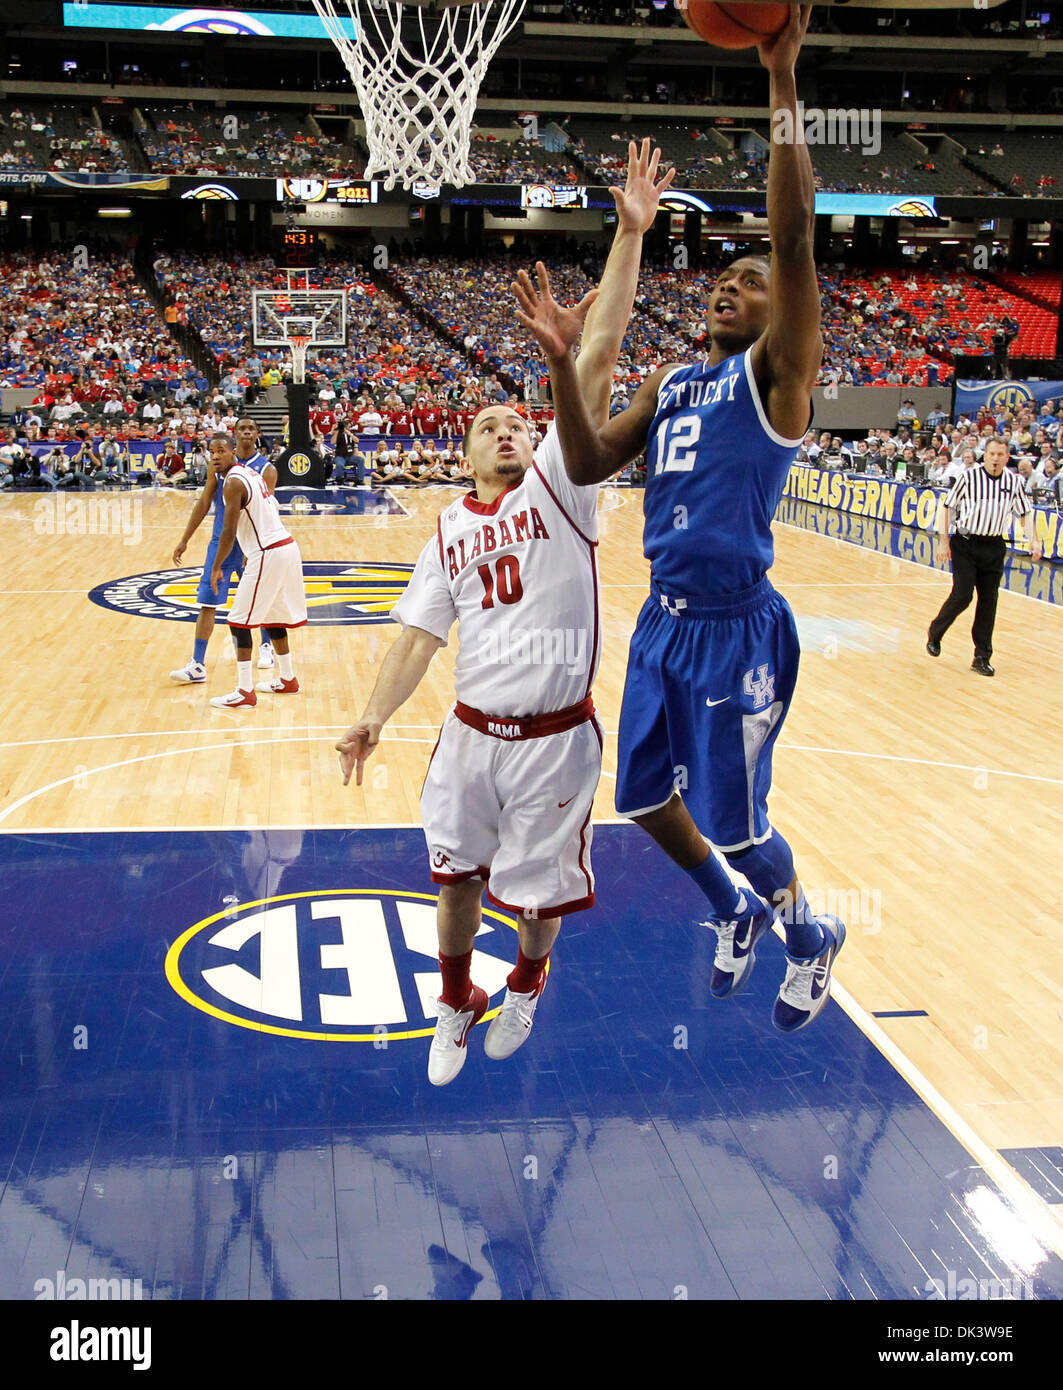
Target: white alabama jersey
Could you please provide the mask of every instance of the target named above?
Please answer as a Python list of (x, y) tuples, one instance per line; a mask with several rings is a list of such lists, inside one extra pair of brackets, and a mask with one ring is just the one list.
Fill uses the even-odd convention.
[(455, 669), (457, 700), (486, 713), (520, 718), (566, 709), (587, 697), (600, 660), (601, 626), (596, 550), (598, 486), (577, 487), (566, 476), (556, 425), (551, 428), (522, 479), (487, 506), (469, 494), (453, 503), (438, 519), (436, 536), (423, 548), (407, 590), (392, 612), (403, 625), (423, 629), (445, 641), (454, 620), (458, 620), (459, 652)]
[(278, 505), (262, 477), (253, 467), (237, 463), (226, 475), (225, 482), (235, 477), (244, 485), (248, 495), (246, 505), (240, 510), (237, 525), (237, 540), (246, 558), (289, 537), (289, 533), (282, 523)]

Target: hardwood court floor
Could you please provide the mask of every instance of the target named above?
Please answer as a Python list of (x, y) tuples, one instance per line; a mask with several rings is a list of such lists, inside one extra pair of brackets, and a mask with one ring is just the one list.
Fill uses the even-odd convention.
[[(771, 818), (792, 842), (800, 874), (813, 901), (846, 917), (850, 935), (836, 973), (838, 998), (902, 1070), (907, 1066), (980, 1162), (1063, 1145), (1063, 894), (1054, 871), (1054, 833), (1063, 816), (1063, 738), (1050, 701), (1063, 660), (1063, 614), (1058, 607), (1001, 591), (994, 681), (971, 674), (969, 636), (961, 618), (936, 662), (924, 653), (925, 628), (948, 589), (943, 573), (781, 525), (773, 580), (791, 601), (801, 629), (804, 662), (796, 698), (777, 751)], [(191, 625), (111, 611), (88, 600), (89, 591), (118, 577), (166, 570), (192, 501), (189, 494), (147, 492), (127, 499), (127, 525), (88, 510), (92, 498), (0, 497), (4, 627), (15, 658), (9, 667), (0, 755), (0, 831), (416, 824), (423, 771), (451, 696), (452, 653), (446, 649), (388, 730), (362, 789), (341, 787), (333, 743), (361, 711), (395, 631), (388, 625), (310, 626), (292, 637), (301, 695), (288, 699), (262, 696), (255, 712), (217, 711), (207, 700), (234, 687), (235, 668), (224, 629), (210, 643), (207, 686), (174, 686), (167, 675), (191, 656)], [(647, 567), (641, 555), (641, 494), (617, 489), (603, 494), (601, 549), (605, 652), (594, 694), (607, 739), (595, 820), (614, 819), (615, 738), (629, 635), (646, 592)], [(451, 493), (396, 491), (406, 515), (291, 517), (305, 561), (413, 563)], [(208, 536), (202, 530), (186, 553), (187, 566), (200, 564)], [(599, 903), (608, 903), (609, 884), (599, 880)], [(1060, 1206), (1041, 1205), (1049, 1223)]]

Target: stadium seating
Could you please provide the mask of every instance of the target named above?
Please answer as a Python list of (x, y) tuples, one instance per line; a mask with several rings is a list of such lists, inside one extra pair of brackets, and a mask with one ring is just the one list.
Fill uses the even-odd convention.
[[(140, 105), (135, 116), (139, 142), (152, 170), (166, 173), (319, 177), (333, 175), (359, 179), (364, 171), (364, 157), (351, 145), (338, 144), (311, 121), (289, 113), (237, 107), (223, 109), (201, 108), (188, 103), (177, 107)], [(239, 128), (231, 138), (227, 131), (227, 119), (235, 117)]]

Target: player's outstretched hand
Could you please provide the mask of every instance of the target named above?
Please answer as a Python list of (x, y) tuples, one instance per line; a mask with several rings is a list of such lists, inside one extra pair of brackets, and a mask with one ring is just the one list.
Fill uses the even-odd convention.
[(340, 762), (344, 786), (349, 785), (352, 771), (356, 771), (356, 786), (362, 786), (364, 765), (377, 746), (383, 725), (375, 722), (362, 722), (351, 726), (335, 746), (340, 755)]
[(757, 46), (761, 63), (770, 72), (788, 73), (794, 70), (798, 54), (809, 24), (812, 8), (810, 4), (803, 5), (791, 4), (789, 21), (781, 31)]
[(669, 168), (658, 182), (657, 173), (662, 150), (656, 148), (650, 153), (650, 137), (645, 137), (640, 146), (633, 140), (629, 142), (629, 161), (627, 179), (624, 189), (611, 186), (609, 190), (615, 200), (620, 226), (632, 228), (641, 234), (649, 230), (657, 214), (661, 193), (672, 184), (676, 171), (674, 167)]
[(535, 264), (540, 289), (535, 288), (528, 273), (523, 270), (519, 271), (517, 281), (512, 287), (520, 305), (517, 315), (519, 321), (534, 334), (548, 359), (560, 359), (566, 356), (580, 335), (587, 314), (599, 292), (597, 288), (589, 291), (577, 305), (570, 308), (559, 305), (553, 298), (545, 265), (540, 261)]

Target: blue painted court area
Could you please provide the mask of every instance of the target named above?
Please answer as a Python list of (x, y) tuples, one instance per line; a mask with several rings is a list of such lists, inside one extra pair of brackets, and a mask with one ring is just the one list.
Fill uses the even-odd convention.
[[(607, 825), (594, 834), (601, 906), (566, 923), (530, 1042), (505, 1064), (486, 1061), (476, 1028), (466, 1068), (450, 1088), (431, 1089), (425, 1075), (435, 958), (432, 892), (419, 830), (16, 834), (0, 838), (3, 900), (0, 1298), (32, 1300), (39, 1280), (139, 1280), (146, 1300), (618, 1300), (923, 1300), (952, 1280), (1024, 1281), (1022, 1298), (1063, 1295), (1063, 1261), (1037, 1248), (985, 1173), (834, 1002), (809, 1031), (782, 1038), (768, 1020), (783, 969), (781, 943), (769, 937), (748, 993), (721, 1003), (707, 994), (715, 937), (698, 923), (697, 893), (637, 829)], [(487, 916), (474, 972), (498, 1002), (517, 941), (511, 921)]]

